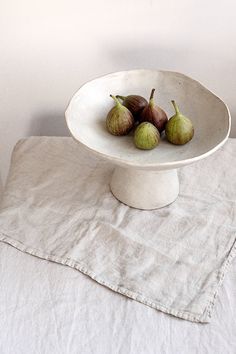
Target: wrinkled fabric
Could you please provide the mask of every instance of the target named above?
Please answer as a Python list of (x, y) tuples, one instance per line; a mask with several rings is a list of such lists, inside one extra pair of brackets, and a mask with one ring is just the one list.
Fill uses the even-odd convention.
[(223, 283), (211, 322), (205, 325), (182, 320), (151, 308), (129, 298), (118, 294), (100, 285), (82, 273), (68, 267), (34, 257), (19, 251), (11, 246), (0, 242), (0, 354), (7, 354), (236, 354), (236, 263), (234, 262)]
[(236, 144), (232, 139), (219, 151), (204, 160), (179, 170), (180, 184), (180, 195), (174, 203), (164, 208), (152, 211), (136, 210), (120, 203), (110, 194), (109, 183), (113, 167), (93, 156), (78, 145), (70, 138), (35, 137), (21, 140), (14, 149), (8, 181), (3, 197), (0, 215), (0, 239), (24, 252), (75, 268), (108, 288), (156, 309), (190, 321), (201, 322), (209, 322), (218, 292), (228, 268), (236, 253), (235, 240), (236, 231), (235, 216), (236, 185), (234, 159)]

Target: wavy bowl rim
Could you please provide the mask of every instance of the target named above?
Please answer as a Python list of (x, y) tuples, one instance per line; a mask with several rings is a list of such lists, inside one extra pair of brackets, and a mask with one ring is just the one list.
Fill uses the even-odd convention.
[[(121, 166), (140, 169), (159, 170), (172, 169), (176, 168), (193, 163), (207, 157), (211, 155), (223, 146), (226, 142), (229, 136), (231, 129), (231, 116), (230, 111), (226, 103), (218, 96), (214, 92), (210, 90), (206, 87), (199, 81), (188, 76), (188, 75), (175, 71), (167, 70), (145, 69), (133, 69), (129, 70), (116, 71), (105, 74), (98, 76), (92, 79), (87, 81), (79, 87), (75, 93), (71, 97), (65, 111), (65, 118), (68, 129), (73, 139), (82, 146), (93, 153), (101, 158), (111, 161), (113, 164), (117, 164)], [(203, 89), (207, 91), (218, 99), (224, 106), (228, 114), (228, 127), (226, 135), (222, 141), (206, 152), (197, 156), (191, 158), (169, 162), (142, 164), (133, 163), (130, 161), (101, 152), (97, 151), (96, 149), (92, 148), (76, 138), (73, 133), (70, 126), (69, 121), (69, 111), (71, 107), (72, 103), (76, 98), (82, 88), (93, 82), (111, 75), (120, 74), (131, 72), (139, 72), (137, 71), (156, 72), (163, 73), (176, 74), (186, 78), (200, 85)]]

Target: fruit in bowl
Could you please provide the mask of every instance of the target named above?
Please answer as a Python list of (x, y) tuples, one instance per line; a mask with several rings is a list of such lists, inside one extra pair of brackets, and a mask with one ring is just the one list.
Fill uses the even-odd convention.
[(135, 130), (134, 137), (134, 142), (136, 147), (140, 149), (147, 150), (153, 149), (154, 148), (159, 144), (160, 138), (160, 134), (158, 130), (152, 123), (146, 122), (141, 122), (143, 123), (139, 124)]
[(114, 100), (115, 101), (115, 105), (109, 112), (107, 116), (106, 121), (107, 130), (112, 134), (118, 136), (127, 135), (133, 127), (134, 125), (134, 119), (132, 113), (123, 105), (120, 102), (115, 96), (111, 95), (110, 95)]
[(181, 113), (180, 112), (178, 107), (175, 101), (171, 100), (173, 101), (171, 101), (174, 107), (175, 111), (175, 115), (170, 118), (166, 125), (165, 132), (168, 141), (176, 145), (181, 145), (185, 144), (190, 141), (193, 137), (194, 133), (194, 128), (192, 123), (190, 119), (185, 116)]
[(126, 96), (116, 95), (109, 95), (115, 100), (115, 106), (107, 113), (106, 122), (107, 130), (113, 135), (119, 136), (126, 135), (135, 127), (136, 123), (140, 124), (135, 128), (134, 137), (134, 143), (137, 148), (144, 150), (150, 150), (156, 147), (160, 141), (160, 135), (164, 130), (167, 140), (171, 143), (177, 145), (184, 145), (192, 139), (194, 134), (194, 128), (191, 120), (182, 114), (174, 100), (171, 101), (175, 109), (175, 113), (169, 120), (164, 110), (155, 104), (154, 99), (154, 95), (155, 89), (153, 88), (150, 95), (149, 102), (143, 97), (138, 95), (130, 95)]

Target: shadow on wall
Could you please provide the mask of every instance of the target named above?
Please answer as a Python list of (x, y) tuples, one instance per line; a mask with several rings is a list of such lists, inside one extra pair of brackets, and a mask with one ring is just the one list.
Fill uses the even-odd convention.
[(113, 66), (117, 71), (146, 68), (147, 69), (158, 69), (182, 72), (183, 73), (199, 81), (223, 100), (229, 107), (232, 119), (231, 137), (236, 137), (236, 106), (234, 97), (231, 92), (235, 92), (236, 85), (232, 73), (236, 73), (236, 62), (231, 60), (226, 54), (222, 53), (219, 55), (217, 47), (215, 52), (212, 50), (209, 55), (209, 49), (196, 43), (196, 46), (186, 44), (181, 46), (177, 49), (175, 48), (146, 43), (139, 47), (121, 46), (116, 46), (110, 49), (110, 60), (114, 63)]
[[(181, 72), (198, 80), (205, 86), (214, 92), (226, 102), (230, 109), (233, 123), (232, 125), (231, 136), (236, 138), (236, 105), (233, 93), (236, 86), (232, 72), (236, 72), (236, 64), (223, 53), (221, 55), (217, 52), (207, 50), (207, 48), (197, 43), (193, 46), (186, 43), (178, 48), (167, 47), (147, 42), (139, 46), (129, 46), (122, 44), (109, 47), (109, 53), (106, 47), (101, 49), (101, 54), (107, 52), (107, 60), (110, 64), (107, 70), (98, 71), (95, 77), (104, 75), (110, 72), (142, 68), (159, 69)], [(67, 128), (64, 116), (65, 106), (61, 109), (54, 112), (50, 111), (39, 111), (32, 115), (31, 123), (29, 128), (28, 135), (65, 136), (71, 136)]]
[[(148, 45), (148, 43), (139, 47), (117, 47), (111, 48), (110, 56), (112, 61), (119, 64), (120, 70), (137, 69), (158, 69), (178, 71), (183, 65), (183, 53), (179, 50), (174, 49), (167, 47), (166, 48), (162, 47), (155, 46), (152, 44)], [(185, 63), (186, 66), (186, 60)]]
[(65, 119), (64, 112), (45, 112), (47, 111), (39, 113), (33, 115), (32, 118), (28, 133), (28, 136), (70, 136), (70, 134), (67, 127)]

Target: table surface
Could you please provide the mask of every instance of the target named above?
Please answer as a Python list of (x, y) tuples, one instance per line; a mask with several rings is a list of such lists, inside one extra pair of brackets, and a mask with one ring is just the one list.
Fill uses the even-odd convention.
[(25, 254), (6, 244), (0, 243), (0, 350), (1, 354), (30, 354), (34, 353), (53, 354), (75, 354), (79, 353), (88, 354), (181, 354), (204, 354), (232, 354), (236, 352), (236, 264), (235, 261), (223, 284), (211, 323), (206, 325), (193, 323), (167, 315), (113, 292), (106, 288), (101, 286), (76, 270)]
[(53, 354), (78, 354), (160, 354), (214, 354), (234, 354), (236, 350), (236, 262), (234, 261), (221, 287), (211, 322), (203, 325), (182, 320), (158, 311), (101, 286), (80, 272), (65, 266), (37, 258), (22, 252), (4, 243), (0, 243), (0, 354), (30, 354), (34, 353)]

